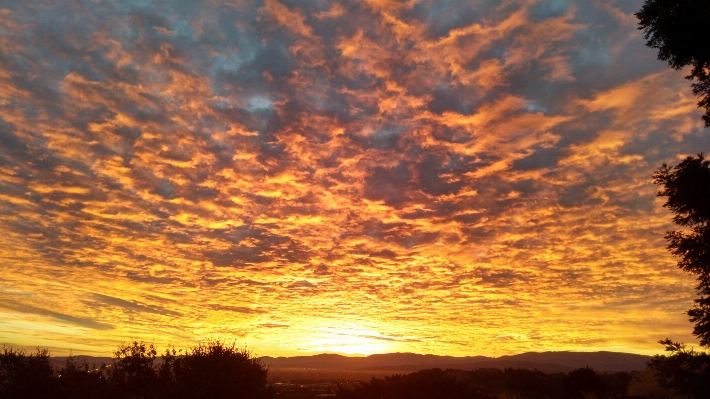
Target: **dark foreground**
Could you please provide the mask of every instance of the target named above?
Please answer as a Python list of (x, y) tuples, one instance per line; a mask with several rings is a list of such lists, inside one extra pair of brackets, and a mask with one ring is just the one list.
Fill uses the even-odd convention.
[[(185, 350), (168, 349), (160, 358), (154, 346), (137, 342), (119, 347), (110, 364), (94, 365), (69, 357), (62, 367), (53, 367), (47, 350), (38, 350), (31, 354), (9, 348), (0, 349), (0, 399), (80, 399), (155, 399), (230, 398), (253, 399), (283, 398), (405, 399), (544, 399), (665, 398), (702, 397), (693, 395), (681, 396), (660, 386), (657, 380), (663, 380), (657, 371), (600, 373), (587, 366), (567, 372), (547, 373), (537, 370), (483, 368), (471, 371), (434, 368), (406, 374), (383, 375), (382, 371), (360, 381), (353, 380), (367, 374), (339, 373), (293, 374), (289, 379), (287, 372), (274, 370), (272, 376), (260, 359), (243, 349), (216, 341)], [(687, 368), (688, 364), (675, 364), (675, 368)], [(664, 376), (675, 369), (666, 368)]]

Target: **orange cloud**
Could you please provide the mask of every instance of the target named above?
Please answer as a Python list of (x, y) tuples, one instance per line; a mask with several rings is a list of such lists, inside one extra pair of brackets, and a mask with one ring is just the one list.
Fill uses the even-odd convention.
[(523, 1), (500, 5), (387, 1), (289, 4), (268, 0), (264, 4), (211, 2), (190, 10), (187, 4), (134, 8), (109, 2), (74, 7), (75, 18), (56, 18), (67, 10), (16, 3), (0, 13), (0, 109), (0, 256), (4, 268), (0, 281), (0, 328), (7, 343), (107, 354), (119, 341), (140, 336), (159, 344), (188, 345), (210, 336), (235, 336), (260, 354), (395, 352), (499, 355), (532, 350), (615, 350), (656, 353), (659, 330), (691, 343), (690, 326), (680, 315), (692, 302), (692, 281), (676, 271), (662, 236), (671, 226), (649, 176), (657, 166), (709, 143), (682, 75), (654, 62), (638, 36), (632, 15), (600, 2), (574, 2), (572, 6)]

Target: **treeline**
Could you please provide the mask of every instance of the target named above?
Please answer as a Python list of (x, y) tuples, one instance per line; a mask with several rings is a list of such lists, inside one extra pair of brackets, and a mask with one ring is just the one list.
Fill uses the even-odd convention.
[(211, 341), (186, 350), (167, 349), (159, 359), (156, 348), (152, 345), (136, 341), (128, 345), (122, 345), (114, 354), (112, 364), (91, 365), (72, 357), (68, 358), (65, 365), (57, 370), (51, 366), (49, 351), (39, 349), (34, 353), (4, 347), (0, 353), (0, 399), (181, 399), (224, 398), (259, 399), (272, 398), (274, 394), (267, 382), (268, 368), (248, 351), (219, 341)]
[(395, 375), (379, 379), (374, 377), (370, 382), (358, 384), (353, 390), (341, 390), (338, 396), (345, 399), (410, 399), (414, 398), (429, 399), (447, 398), (452, 399), (497, 399), (501, 397), (533, 399), (584, 399), (593, 397), (598, 398), (624, 398), (627, 394), (632, 377), (627, 373), (600, 374), (590, 368), (582, 368), (567, 373), (547, 374), (540, 371), (508, 368), (504, 370), (494, 369), (482, 369), (470, 371), (431, 369), (404, 375)]
[[(209, 341), (186, 350), (167, 349), (160, 357), (154, 345), (135, 341), (118, 348), (110, 364), (94, 365), (70, 356), (62, 367), (53, 368), (48, 350), (38, 349), (32, 353), (5, 347), (0, 350), (0, 399), (195, 399), (199, 398), (228, 399), (308, 398), (301, 391), (277, 389), (269, 383), (267, 366), (245, 349), (219, 341)], [(628, 373), (599, 373), (588, 367), (565, 373), (547, 373), (522, 369), (482, 369), (471, 371), (431, 369), (404, 375), (395, 375), (358, 383), (352, 388), (339, 388), (336, 396), (342, 399), (495, 399), (506, 398), (529, 399), (609, 399), (626, 397), (634, 377)], [(656, 397), (675, 397), (674, 393), (687, 398), (710, 399), (710, 355), (668, 342), (670, 356), (655, 356), (646, 372), (664, 391), (642, 395)]]

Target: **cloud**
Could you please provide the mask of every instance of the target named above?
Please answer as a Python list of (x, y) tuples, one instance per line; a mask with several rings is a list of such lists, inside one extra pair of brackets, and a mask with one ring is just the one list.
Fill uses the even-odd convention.
[[(40, 316), (97, 330), (92, 351), (147, 333), (157, 342), (188, 343), (226, 331), (237, 331), (255, 351), (329, 350), (307, 336), (336, 319), (381, 334), (350, 332), (352, 350), (391, 351), (497, 355), (527, 350), (606, 349), (619, 324), (625, 326), (620, 339), (632, 351), (648, 353), (657, 349), (655, 330), (682, 331), (676, 314), (692, 304), (692, 282), (675, 270), (662, 235), (671, 225), (649, 177), (659, 165), (702, 150), (709, 142), (682, 71), (671, 71), (644, 45), (632, 14), (642, 2), (473, 2), (314, 2), (272, 1), (174, 3), (160, 6), (142, 1), (72, 3), (69, 7), (18, 1), (0, 11), (0, 227), (2, 231), (3, 287), (31, 294), (33, 302), (10, 309), (19, 319)], [(655, 328), (631, 331), (653, 303)], [(31, 328), (19, 322), (8, 327), (17, 336), (27, 335)], [(493, 345), (498, 336), (539, 338)], [(689, 325), (682, 341), (692, 342)]]
[(19, 303), (4, 303), (1, 307), (16, 312), (37, 315), (50, 317), (61, 323), (67, 323), (95, 330), (110, 330), (114, 328), (113, 326), (95, 321), (90, 319), (73, 316), (58, 312)]
[(235, 312), (247, 314), (258, 314), (267, 313), (263, 310), (250, 308), (248, 307), (242, 307), (223, 305), (218, 304), (209, 305), (211, 309), (231, 312)]
[[(114, 297), (101, 294), (93, 293), (90, 297), (96, 302), (106, 305), (120, 307), (130, 311), (151, 313), (176, 317), (182, 316), (180, 313), (166, 309), (156, 307), (133, 302)], [(94, 303), (89, 306), (96, 306)]]
[(286, 324), (270, 323), (261, 323), (263, 324), (259, 324), (258, 327), (265, 328), (287, 328), (290, 326)]

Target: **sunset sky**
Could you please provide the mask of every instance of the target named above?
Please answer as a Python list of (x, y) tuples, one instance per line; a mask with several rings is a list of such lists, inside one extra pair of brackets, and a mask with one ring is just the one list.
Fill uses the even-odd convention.
[(78, 354), (107, 355), (131, 338), (182, 348), (210, 338), (233, 340), (260, 355), (289, 355), (328, 352), (355, 354), (398, 352), (494, 356), (544, 350), (606, 350), (649, 354), (661, 352), (660, 338), (696, 344), (686, 312), (692, 305), (694, 279), (678, 270), (662, 236), (674, 227), (650, 176), (659, 166), (710, 149), (710, 133), (703, 125), (684, 71), (673, 71), (646, 46), (634, 15), (643, 0), (367, 1), (173, 1), (161, 6), (149, 1), (55, 1), (3, 1), (0, 10), (0, 344), (50, 348), (53, 355)]

